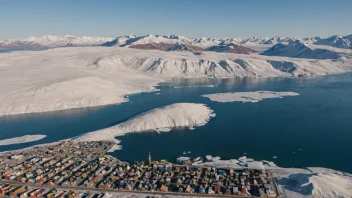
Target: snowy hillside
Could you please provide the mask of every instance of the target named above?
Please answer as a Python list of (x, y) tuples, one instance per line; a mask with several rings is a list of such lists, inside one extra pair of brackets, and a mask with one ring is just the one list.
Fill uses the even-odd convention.
[(314, 43), (314, 44), (319, 45), (326, 45), (339, 48), (352, 49), (352, 33), (351, 35), (345, 36), (339, 36), (335, 35), (324, 39), (320, 39), (315, 42)]
[(22, 40), (8, 40), (0, 41), (0, 49), (40, 49), (60, 47), (77, 46), (90, 46), (99, 45), (103, 44), (112, 40), (112, 38), (92, 37), (83, 36), (81, 37), (72, 36), (68, 35), (64, 36), (60, 36), (44, 35), (46, 36), (36, 37), (29, 37)]
[(311, 167), (306, 169), (282, 168), (274, 169), (271, 171), (276, 178), (277, 183), (279, 192), (282, 197), (312, 198), (330, 198), (343, 197), (347, 198), (352, 196), (352, 175), (350, 174), (325, 168), (315, 168)]
[(197, 52), (206, 50), (210, 51), (246, 54), (257, 52), (240, 44), (237, 40), (233, 39), (223, 39), (201, 38), (186, 38), (186, 37), (171, 35), (173, 36), (164, 36), (148, 34), (149, 35), (136, 37), (137, 36), (125, 36), (119, 37), (112, 41), (106, 43), (102, 46), (113, 47), (111, 46), (120, 47), (126, 47), (138, 49), (150, 50), (173, 51), (184, 51)]
[(152, 42), (151, 43), (141, 44), (132, 45), (128, 46), (130, 48), (146, 50), (155, 50), (168, 51), (172, 46), (173, 48), (174, 44), (161, 42), (162, 43), (158, 43)]
[(206, 49), (207, 51), (220, 52), (228, 53), (243, 54), (248, 54), (255, 53), (256, 51), (249, 48), (245, 47), (241, 45), (237, 45), (232, 43), (228, 44), (225, 44), (217, 45), (210, 47)]
[(338, 52), (335, 50), (323, 49), (325, 48), (321, 49), (319, 47), (311, 45), (311, 44), (304, 43), (298, 40), (294, 41), (287, 44), (277, 44), (271, 48), (266, 51), (262, 53), (262, 55), (271, 56), (281, 56), (290, 57), (301, 58), (322, 59), (336, 59), (342, 56), (343, 53)]
[(176, 44), (174, 45), (167, 50), (170, 51), (182, 51), (197, 52), (204, 51), (204, 49), (203, 48), (188, 44)]
[(192, 53), (185, 51), (176, 52), (170, 51), (143, 50), (117, 47), (72, 47), (68, 48), (59, 48), (41, 51), (20, 51), (9, 53), (0, 53), (0, 115), (16, 114), (59, 110), (121, 103), (127, 101), (124, 95), (134, 93), (152, 91), (155, 85), (170, 78), (209, 77), (281, 77), (323, 75), (347, 72), (352, 70), (352, 59), (342, 53), (340, 58), (335, 60), (325, 59), (311, 59), (265, 56), (255, 54), (249, 55), (226, 53), (220, 53), (204, 51), (200, 53)]
[(210, 117), (214, 116), (213, 111), (204, 104), (186, 103), (178, 103), (158, 108), (148, 111), (131, 118), (125, 122), (111, 127), (100, 130), (87, 133), (75, 138), (76, 141), (88, 141), (111, 140), (115, 140), (115, 137), (128, 133), (135, 132), (141, 132), (145, 131), (158, 130), (158, 129), (166, 131), (165, 129), (171, 130), (169, 129), (176, 127), (182, 127), (189, 126), (187, 127), (200, 126), (205, 124), (209, 121)]

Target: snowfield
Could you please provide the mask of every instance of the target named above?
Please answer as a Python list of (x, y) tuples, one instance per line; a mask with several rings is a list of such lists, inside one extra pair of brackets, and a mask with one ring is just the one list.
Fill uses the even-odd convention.
[(167, 132), (170, 131), (169, 129), (177, 127), (198, 126), (204, 125), (208, 122), (210, 118), (215, 116), (212, 110), (203, 104), (187, 103), (178, 103), (158, 108), (148, 111), (131, 118), (125, 122), (119, 124), (108, 128), (84, 134), (73, 139), (76, 141), (88, 141), (111, 140), (115, 140), (115, 137), (128, 133), (134, 132), (151, 131), (150, 130)]
[(0, 146), (15, 144), (17, 144), (31, 142), (40, 140), (46, 137), (46, 135), (24, 135), (26, 136), (17, 137), (8, 139), (0, 140)]
[(258, 102), (264, 99), (273, 98), (281, 98), (285, 96), (297, 96), (300, 94), (293, 92), (282, 92), (262, 91), (257, 91), (253, 92), (242, 92), (224, 93), (220, 93), (204, 95), (202, 96), (212, 100), (210, 101), (223, 102), (232, 102), (236, 101), (245, 102)]
[(282, 77), (305, 76), (335, 74), (352, 71), (352, 59), (348, 56), (344, 56), (338, 59), (311, 59), (239, 54), (208, 52), (197, 53), (187, 52), (166, 52), (154, 50), (142, 50), (117, 47), (68, 47), (66, 48), (58, 48), (42, 51), (20, 51), (9, 53), (0, 53), (0, 115), (7, 115), (51, 111), (114, 104), (128, 101), (124, 96), (128, 94), (154, 91), (157, 84), (173, 78), (226, 77)]
[(281, 195), (284, 194), (283, 198), (284, 197), (311, 198), (334, 198), (338, 197), (349, 198), (352, 196), (352, 175), (350, 174), (325, 168), (316, 168), (310, 167), (306, 169), (280, 168), (271, 170), (273, 176), (277, 178), (276, 181), (278, 185), (278, 189)]
[(79, 48), (59, 48), (43, 51), (30, 52), (26, 51), (0, 54), (0, 115), (6, 115), (49, 111), (96, 106), (102, 105), (115, 104), (128, 101), (123, 95), (135, 93), (147, 92), (155, 90), (154, 86), (163, 81), (161, 77), (153, 77), (126, 67), (120, 67), (116, 65), (106, 68), (94, 68), (94, 63), (102, 57), (109, 54), (110, 49), (101, 47), (89, 47), (85, 48), (81, 47)]

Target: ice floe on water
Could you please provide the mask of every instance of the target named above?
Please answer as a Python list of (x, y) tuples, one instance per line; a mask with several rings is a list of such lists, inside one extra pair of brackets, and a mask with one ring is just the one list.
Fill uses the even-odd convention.
[(24, 135), (26, 136), (22, 136), (8, 139), (0, 140), (0, 146), (6, 145), (17, 144), (31, 142), (40, 140), (46, 137), (46, 135)]
[(175, 86), (172, 88), (200, 88), (205, 87), (212, 88), (216, 86), (214, 85), (192, 85), (188, 86)]
[(166, 128), (157, 128), (155, 131), (159, 133), (162, 132), (168, 132), (172, 130), (173, 129), (169, 128), (165, 127)]
[(133, 132), (151, 131), (152, 130), (160, 132), (169, 132), (172, 128), (179, 127), (200, 126), (204, 125), (208, 122), (210, 118), (216, 116), (210, 108), (203, 104), (189, 103), (176, 103), (174, 104), (154, 109), (140, 114), (136, 116), (131, 118), (125, 122), (119, 124), (108, 128), (84, 134), (73, 139), (77, 141), (89, 141), (110, 140), (114, 140), (116, 141), (115, 137), (118, 136)]
[(220, 93), (204, 95), (201, 95), (213, 101), (220, 102), (232, 102), (236, 101), (243, 102), (258, 102), (264, 99), (273, 98), (281, 98), (284, 96), (297, 96), (300, 94), (293, 92), (283, 92), (263, 91), (256, 91), (252, 92), (238, 92)]

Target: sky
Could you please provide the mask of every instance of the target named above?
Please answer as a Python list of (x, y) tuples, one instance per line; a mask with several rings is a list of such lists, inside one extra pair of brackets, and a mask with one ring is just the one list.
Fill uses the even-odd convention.
[(0, 40), (7, 39), (18, 39), (31, 36), (52, 35), (64, 35), (114, 37), (131, 34), (140, 35), (152, 34), (169, 35), (175, 34), (190, 37), (212, 37), (216, 38), (243, 37), (250, 37), (254, 36), (261, 37), (281, 36), (302, 37), (341, 35), (347, 35), (352, 33), (352, 0), (225, 0), (114, 0), (62, 0), (58, 1), (38, 0), (33, 1), (23, 0), (0, 0)]

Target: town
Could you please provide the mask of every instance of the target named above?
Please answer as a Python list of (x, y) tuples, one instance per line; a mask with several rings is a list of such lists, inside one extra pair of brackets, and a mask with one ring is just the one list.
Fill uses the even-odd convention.
[(274, 180), (269, 171), (264, 170), (244, 168), (240, 169), (207, 167), (199, 165), (192, 165), (189, 161), (178, 164), (171, 163), (164, 160), (152, 161), (150, 152), (146, 161), (133, 163), (123, 162), (105, 153), (116, 144), (111, 141), (81, 142), (67, 141), (55, 144), (39, 146), (19, 151), (7, 152), (0, 154), (0, 196), (21, 197), (49, 197), (108, 197), (109, 193), (118, 192), (144, 193), (174, 195), (186, 194), (200, 196), (223, 196), (278, 197)]

